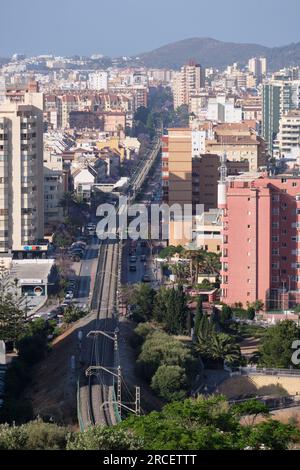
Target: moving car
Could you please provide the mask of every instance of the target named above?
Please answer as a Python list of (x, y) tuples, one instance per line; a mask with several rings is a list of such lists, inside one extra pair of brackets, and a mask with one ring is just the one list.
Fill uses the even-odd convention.
[(134, 265), (130, 265), (129, 270), (132, 271), (132, 272), (137, 270), (136, 265), (132, 264)]

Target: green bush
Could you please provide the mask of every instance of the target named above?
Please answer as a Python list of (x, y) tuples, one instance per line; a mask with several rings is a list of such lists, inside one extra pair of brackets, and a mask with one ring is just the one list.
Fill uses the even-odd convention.
[(67, 428), (57, 426), (56, 424), (45, 423), (39, 420), (36, 420), (20, 426), (10, 426), (6, 424), (0, 426), (0, 450), (62, 450), (66, 448), (68, 431)]
[(67, 450), (114, 450), (118, 451), (127, 450), (137, 450), (142, 448), (143, 443), (143, 439), (134, 435), (134, 434), (125, 430), (112, 427), (95, 426), (95, 427), (90, 428), (85, 432), (69, 434), (67, 444)]
[(186, 397), (187, 391), (187, 379), (185, 371), (182, 367), (175, 365), (163, 365), (158, 368), (151, 381), (151, 386), (156, 393), (162, 398), (168, 401), (180, 400)]

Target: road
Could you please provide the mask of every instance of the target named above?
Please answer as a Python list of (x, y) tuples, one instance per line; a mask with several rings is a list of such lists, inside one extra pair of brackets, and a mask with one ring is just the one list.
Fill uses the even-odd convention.
[(97, 237), (93, 237), (90, 242), (87, 248), (84, 259), (81, 262), (81, 266), (79, 276), (79, 280), (77, 293), (76, 298), (77, 302), (83, 305), (89, 305), (90, 295), (93, 291), (93, 289), (97, 267), (98, 254), (99, 248), (99, 241)]

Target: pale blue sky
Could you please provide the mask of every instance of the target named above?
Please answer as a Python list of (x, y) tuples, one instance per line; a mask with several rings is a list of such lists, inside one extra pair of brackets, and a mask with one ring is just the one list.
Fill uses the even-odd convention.
[(300, 11), (300, 0), (294, 0), (128, 0), (3, 0), (0, 7), (0, 56), (8, 56), (15, 52), (29, 54), (54, 53), (64, 55), (89, 55), (97, 52), (112, 56), (131, 55), (151, 50), (167, 43), (191, 37), (211, 37), (220, 40), (238, 42), (254, 42), (269, 46), (282, 45), (300, 41), (299, 25)]

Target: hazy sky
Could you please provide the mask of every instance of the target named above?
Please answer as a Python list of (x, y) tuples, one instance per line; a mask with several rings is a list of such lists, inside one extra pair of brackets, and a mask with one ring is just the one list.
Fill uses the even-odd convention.
[(3, 0), (0, 9), (0, 56), (8, 56), (15, 52), (29, 54), (54, 53), (64, 55), (101, 53), (112, 56), (132, 55), (151, 50), (167, 43), (191, 37), (210, 37), (225, 41), (244, 42), (254, 42), (269, 46), (282, 45), (300, 41), (299, 23), (300, 13), (300, 0), (120, 0)]

